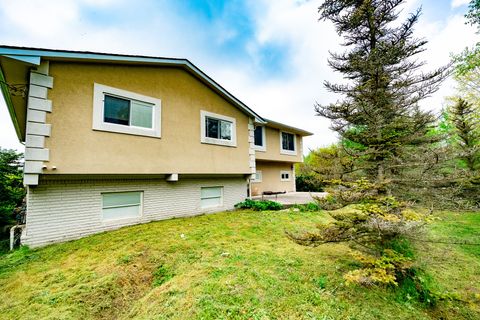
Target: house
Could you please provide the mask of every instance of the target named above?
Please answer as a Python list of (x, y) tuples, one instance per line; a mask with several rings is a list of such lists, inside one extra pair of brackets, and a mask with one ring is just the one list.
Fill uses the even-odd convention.
[(302, 162), (302, 137), (311, 133), (263, 118), (227, 91), (188, 60), (152, 57), (0, 46), (0, 81), (1, 89), (18, 137), (25, 145), (24, 183), (27, 189), (27, 211), (26, 224), (22, 234), (22, 243), (33, 246), (68, 240), (123, 226), (163, 219), (231, 209), (250, 194), (258, 194), (264, 191), (295, 191), (293, 163)]

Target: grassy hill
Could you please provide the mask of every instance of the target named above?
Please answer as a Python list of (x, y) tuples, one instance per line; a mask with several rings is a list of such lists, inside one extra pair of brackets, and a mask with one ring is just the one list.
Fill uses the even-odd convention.
[[(177, 219), (130, 227), (36, 250), (22, 249), (0, 258), (0, 319), (120, 319), (125, 318), (148, 319), (440, 319), (480, 319), (480, 247), (429, 243), (418, 244), (419, 262), (436, 282), (434, 286), (440, 292), (455, 296), (460, 300), (443, 301), (431, 309), (417, 302), (405, 291), (388, 288), (365, 288), (345, 285), (341, 275), (354, 267), (345, 245), (326, 245), (316, 248), (302, 247), (285, 238), (284, 231), (310, 228), (327, 217), (325, 213), (275, 212), (236, 211), (182, 219)], [(480, 243), (480, 213), (443, 213), (442, 219), (431, 226), (431, 236), (448, 236)]]

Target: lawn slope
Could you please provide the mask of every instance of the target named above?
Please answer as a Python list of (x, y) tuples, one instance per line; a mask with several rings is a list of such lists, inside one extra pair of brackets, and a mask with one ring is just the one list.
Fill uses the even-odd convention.
[[(387, 288), (368, 289), (344, 286), (341, 274), (353, 267), (346, 247), (342, 245), (327, 245), (316, 248), (302, 247), (285, 238), (284, 230), (314, 229), (315, 224), (326, 219), (326, 213), (272, 212), (237, 211), (151, 223), (122, 229), (36, 250), (22, 249), (0, 258), (0, 318), (5, 319), (234, 319), (433, 319), (441, 317), (455, 319), (480, 319), (480, 307), (474, 299), (480, 292), (480, 251), (478, 247), (453, 246), (428, 243), (419, 245), (420, 262), (428, 266), (426, 271), (438, 280), (438, 289), (444, 292), (454, 293), (466, 302), (446, 301), (431, 310)], [(474, 241), (480, 233), (480, 214), (442, 214), (443, 219), (432, 226), (431, 236), (451, 236)]]

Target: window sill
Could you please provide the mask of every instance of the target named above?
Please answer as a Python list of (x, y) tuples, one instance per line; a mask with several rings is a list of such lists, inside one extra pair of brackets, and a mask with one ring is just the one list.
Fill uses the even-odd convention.
[(285, 155), (295, 156), (297, 155), (297, 151), (285, 150), (281, 149), (280, 152), (280, 154)]
[(222, 146), (233, 147), (237, 147), (236, 142), (227, 140), (216, 139), (214, 138), (203, 137), (201, 141), (201, 143), (206, 144), (218, 145)]
[(119, 126), (113, 125), (103, 125), (100, 127), (93, 127), (94, 132), (95, 131), (101, 131), (105, 132), (116, 133), (132, 135), (140, 136), (157, 138), (161, 138), (160, 132), (156, 132), (152, 130), (147, 130), (149, 129), (144, 130), (139, 128), (123, 128)]
[(264, 146), (256, 146), (255, 144), (254, 149), (255, 151), (264, 152), (266, 152), (266, 147)]
[(133, 223), (138, 223), (143, 221), (143, 216), (139, 216), (137, 217), (114, 219), (102, 220), (102, 225), (105, 227), (111, 227), (119, 225), (125, 225)]

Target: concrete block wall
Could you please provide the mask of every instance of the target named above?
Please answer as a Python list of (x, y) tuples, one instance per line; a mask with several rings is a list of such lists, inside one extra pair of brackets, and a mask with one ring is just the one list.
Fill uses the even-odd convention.
[[(128, 179), (96, 179), (41, 181), (39, 185), (28, 188), (26, 229), (22, 239), (22, 243), (34, 247), (80, 238), (92, 234), (125, 226), (176, 217), (190, 216), (205, 213), (233, 209), (235, 204), (247, 198), (247, 180), (243, 177), (224, 178), (181, 179), (177, 182), (168, 182), (163, 179), (136, 180)], [(123, 191), (143, 191), (143, 213), (140, 218), (109, 221), (102, 221), (102, 192), (121, 192)], [(223, 206), (209, 209), (200, 209), (200, 203), (201, 187), (212, 187), (223, 186)]]

